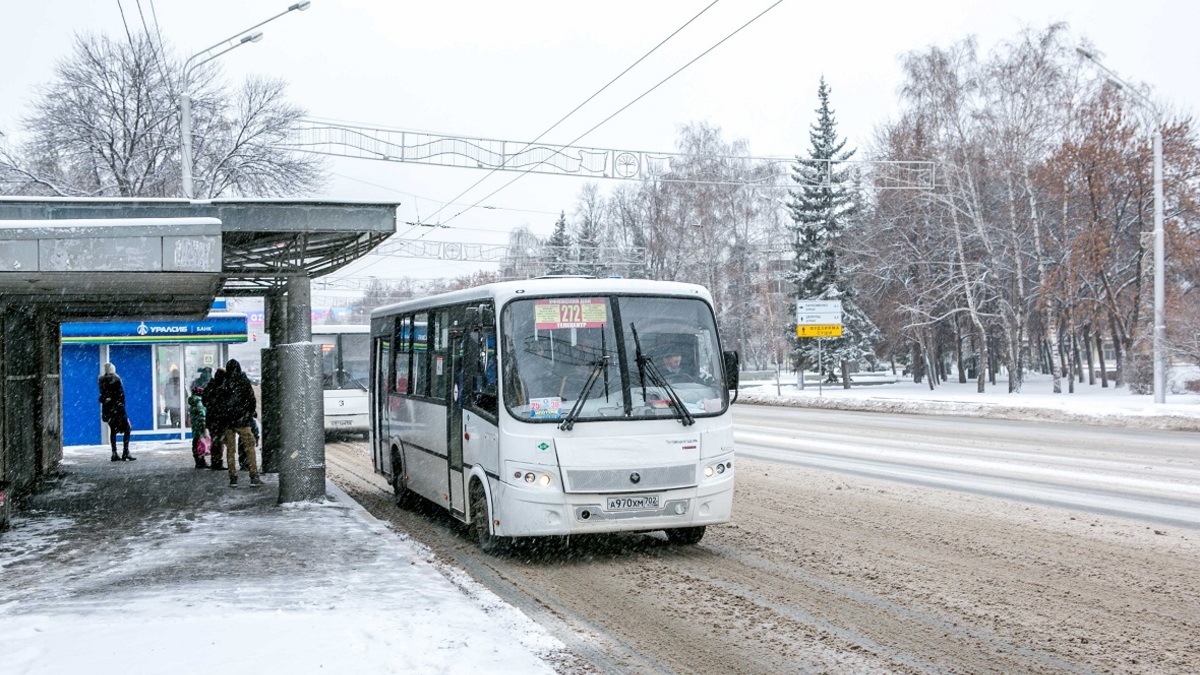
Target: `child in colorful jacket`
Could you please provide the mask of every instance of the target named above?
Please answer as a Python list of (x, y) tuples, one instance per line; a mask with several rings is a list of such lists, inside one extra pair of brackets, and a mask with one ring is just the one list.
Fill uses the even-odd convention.
[(206, 409), (201, 396), (204, 388), (197, 386), (192, 388), (192, 394), (188, 397), (187, 401), (192, 433), (192, 449), (196, 469), (207, 468), (205, 457), (209, 454), (208, 439), (206, 429)]

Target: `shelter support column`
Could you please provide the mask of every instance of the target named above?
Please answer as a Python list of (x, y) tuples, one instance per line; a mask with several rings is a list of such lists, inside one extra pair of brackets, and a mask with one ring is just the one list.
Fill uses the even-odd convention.
[(261, 350), (261, 366), (262, 382), (261, 387), (262, 431), (262, 471), (266, 473), (277, 473), (282, 444), (282, 409), (285, 398), (281, 389), (277, 347), (286, 343), (287, 315), (287, 301), (282, 289), (269, 293), (265, 298), (265, 320), (269, 346)]
[(40, 392), (38, 334), (35, 310), (29, 307), (11, 306), (4, 309), (0, 319), (3, 323), (3, 344), (0, 348), (3, 361), (3, 415), (3, 425), (0, 434), (0, 482), (8, 483), (8, 493), (23, 494), (31, 490), (38, 472), (37, 431), (40, 422), (37, 418), (38, 401)]
[(311, 280), (306, 276), (297, 275), (289, 278), (287, 284), (287, 343), (311, 342)]
[(40, 311), (37, 316), (39, 384), (35, 410), (35, 445), (37, 456), (37, 471), (41, 476), (53, 471), (59, 464), (63, 456), (60, 322), (50, 317), (48, 312)]
[(287, 344), (280, 345), (277, 354), (280, 389), (283, 399), (280, 424), (282, 448), (279, 459), (280, 503), (322, 500), (325, 495), (324, 413), (321, 366), (319, 346), (311, 342), (311, 285), (308, 276), (289, 277), (287, 288)]

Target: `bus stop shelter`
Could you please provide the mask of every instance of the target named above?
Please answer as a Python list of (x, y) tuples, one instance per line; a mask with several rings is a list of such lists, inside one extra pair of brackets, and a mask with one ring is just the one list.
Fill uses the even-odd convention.
[[(147, 318), (180, 319), (205, 317), (215, 297), (263, 296), (271, 352), (310, 342), (311, 280), (337, 270), (362, 257), (396, 231), (396, 204), (294, 200), (255, 200), (97, 199), (4, 197), (0, 199), (0, 490), (9, 498), (29, 491), (39, 476), (55, 470), (62, 459), (60, 342), (60, 324), (65, 321)], [(281, 375), (275, 355), (265, 353), (262, 389), (264, 470), (277, 470), (283, 430), (321, 426), (319, 380), (314, 392), (289, 392), (290, 399), (317, 401), (317, 418), (304, 406), (282, 406)], [(298, 456), (309, 471), (296, 493), (304, 496), (318, 480), (324, 490), (323, 448), (305, 449)], [(291, 378), (289, 385), (305, 387), (307, 382)]]

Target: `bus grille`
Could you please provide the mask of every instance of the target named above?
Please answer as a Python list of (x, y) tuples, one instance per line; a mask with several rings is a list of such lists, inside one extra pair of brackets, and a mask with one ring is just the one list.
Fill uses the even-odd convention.
[[(692, 487), (696, 485), (696, 468), (694, 464), (676, 466), (621, 469), (570, 469), (565, 472), (568, 492), (611, 492), (656, 490)], [(637, 473), (641, 479), (636, 483), (631, 481), (631, 475)]]

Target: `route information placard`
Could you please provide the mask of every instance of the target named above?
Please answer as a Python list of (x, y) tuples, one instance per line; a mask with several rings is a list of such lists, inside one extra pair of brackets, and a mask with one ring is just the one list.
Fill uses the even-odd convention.
[(603, 328), (606, 324), (606, 304), (604, 298), (552, 298), (535, 301), (535, 322), (537, 330), (548, 330), (568, 328)]

